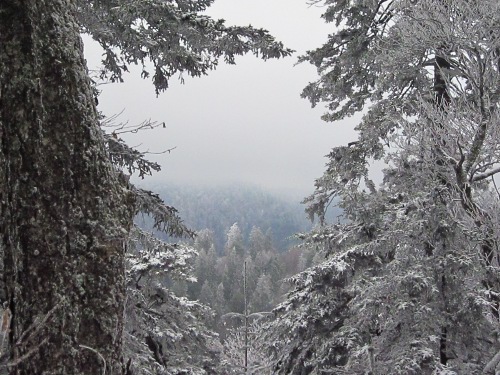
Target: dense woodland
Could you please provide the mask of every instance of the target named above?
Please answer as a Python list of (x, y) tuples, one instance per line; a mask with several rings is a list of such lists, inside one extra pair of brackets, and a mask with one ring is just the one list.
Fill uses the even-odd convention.
[[(325, 172), (315, 182), (314, 192), (304, 200), (307, 212), (318, 224), (296, 236), (300, 240), (288, 249), (278, 248), (271, 232), (251, 221), (224, 221), (224, 240), (211, 229), (189, 227), (175, 208), (155, 192), (132, 185), (130, 174), (145, 177), (161, 168), (142, 153), (127, 146), (96, 107), (98, 92), (84, 61), (80, 33), (90, 34), (105, 50), (100, 80), (121, 81), (128, 65), (138, 63), (158, 94), (167, 89), (169, 80), (179, 72), (197, 77), (208, 73), (221, 61), (233, 64), (237, 55), (252, 53), (264, 59), (287, 57), (293, 53), (264, 30), (252, 27), (229, 26), (202, 13), (214, 1), (112, 0), (6, 0), (0, 2), (0, 211), (2, 289), (1, 372), (12, 375), (55, 374), (385, 374), (500, 374), (500, 193), (495, 179), (500, 169), (500, 2), (493, 0), (309, 0), (324, 9), (322, 21), (332, 24), (326, 43), (298, 58), (317, 67), (318, 79), (307, 85), (301, 95), (315, 105), (326, 105), (325, 121), (332, 122), (362, 112), (357, 141), (331, 150)], [(374, 160), (385, 163), (381, 184), (370, 180), (369, 166)], [(336, 205), (343, 216), (332, 221), (326, 212)], [(294, 213), (279, 219), (284, 226), (294, 225)], [(138, 225), (137, 217), (149, 217), (150, 228)]]
[[(299, 201), (289, 198), (285, 198), (253, 186), (235, 185), (204, 187), (188, 185), (160, 184), (149, 188), (158, 193), (160, 197), (178, 210), (179, 214), (186, 226), (196, 231), (207, 229), (213, 230), (214, 236), (214, 241), (218, 254), (222, 254), (226, 242), (228, 229), (236, 222), (244, 237), (248, 237), (255, 226), (273, 238), (273, 246), (279, 251), (286, 251), (291, 244), (298, 242), (293, 238), (296, 233), (309, 231), (313, 225), (304, 212), (304, 207)], [(141, 227), (152, 223), (145, 217), (138, 217), (136, 221)], [(158, 237), (168, 241), (168, 236), (158, 232)], [(339, 210), (335, 210), (335, 214), (339, 214)]]

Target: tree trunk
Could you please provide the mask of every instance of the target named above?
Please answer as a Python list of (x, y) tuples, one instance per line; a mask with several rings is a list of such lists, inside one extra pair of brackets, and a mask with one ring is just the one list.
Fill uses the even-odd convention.
[(117, 173), (110, 164), (105, 150), (85, 63), (79, 29), (74, 19), (75, 5), (71, 0), (0, 0), (0, 245), (3, 253), (8, 304), (12, 314), (9, 337), (10, 347), (10, 374), (122, 374), (122, 339), (124, 296), (124, 242), (131, 220), (131, 199)]
[[(441, 53), (439, 49), (435, 52), (434, 73), (434, 81), (435, 103), (437, 108), (443, 111), (447, 111), (450, 102), (450, 98), (446, 81), (443, 75), (443, 70), (450, 68), (450, 63)], [(447, 321), (441, 328), (439, 344), (439, 356), (440, 364), (444, 366), (448, 365), (448, 332)], [(440, 286), (443, 303), (443, 313), (447, 316), (449, 315), (448, 294), (446, 274), (444, 270), (441, 270), (440, 281), (441, 281)], [(436, 165), (439, 167), (443, 167), (446, 163), (441, 154), (436, 152)], [(438, 237), (445, 254), (446, 242), (446, 233)], [(446, 177), (440, 174), (439, 172), (438, 177), (443, 186), (449, 186)], [(439, 147), (445, 146), (446, 142), (441, 138), (439, 141)], [(443, 131), (446, 127), (446, 124), (439, 124)], [(447, 203), (441, 202), (443, 204)]]

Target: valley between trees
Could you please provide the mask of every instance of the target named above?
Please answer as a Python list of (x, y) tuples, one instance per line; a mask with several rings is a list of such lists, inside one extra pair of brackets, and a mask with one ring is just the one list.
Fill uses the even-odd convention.
[[(313, 64), (319, 76), (301, 92), (314, 106), (325, 105), (324, 121), (334, 122), (361, 112), (357, 140), (330, 150), (324, 174), (316, 180), (314, 192), (305, 199), (306, 212), (318, 224), (297, 235), (297, 243), (283, 248), (281, 229), (301, 225), (285, 207), (270, 200), (266, 204), (274, 223), (263, 228), (249, 220), (224, 221), (224, 239), (218, 231), (188, 227), (177, 209), (155, 192), (135, 186), (130, 176), (146, 177), (162, 168), (121, 139), (123, 125), (113, 125), (98, 109), (98, 81), (122, 82), (130, 64), (142, 67), (141, 77), (151, 80), (157, 95), (168, 89), (170, 80), (180, 74), (196, 77), (210, 73), (221, 62), (235, 64), (235, 57), (249, 52), (264, 60), (289, 57), (293, 52), (266, 31), (252, 26), (230, 26), (203, 13), (214, 1), (112, 0), (3, 0), (0, 5), (0, 239), (2, 283), (1, 372), (11, 375), (297, 374), (448, 375), (500, 374), (500, 192), (497, 185), (500, 165), (500, 3), (496, 0), (309, 0), (325, 10), (321, 21), (333, 25), (325, 43), (297, 58), (299, 62)], [(89, 34), (104, 50), (101, 72), (91, 80), (83, 55), (81, 33)], [(220, 211), (214, 207), (194, 208), (197, 218), (230, 211), (229, 205)], [(374, 161), (384, 164), (382, 181), (371, 180), (370, 168)], [(129, 131), (162, 125), (147, 121)], [(240, 208), (250, 214), (254, 206), (240, 204)], [(327, 215), (336, 206), (343, 216)], [(138, 225), (138, 217), (147, 217), (145, 226)]]
[[(171, 298), (183, 297), (205, 306), (198, 318), (198, 329), (204, 325), (205, 334), (211, 333), (210, 348), (217, 360), (212, 363), (206, 360), (205, 365), (209, 364), (215, 373), (240, 374), (245, 365), (245, 347), (247, 347), (247, 367), (249, 372), (265, 373), (271, 371), (272, 364), (270, 355), (263, 340), (265, 326), (269, 323), (272, 311), (282, 300), (290, 286), (282, 280), (307, 269), (313, 262), (319, 263), (320, 259), (315, 259), (316, 253), (310, 249), (300, 248), (296, 234), (310, 229), (311, 224), (306, 218), (303, 208), (294, 201), (283, 199), (256, 188), (241, 186), (210, 188), (168, 185), (155, 188), (165, 200), (174, 203), (189, 228), (198, 228), (195, 239), (182, 241), (185, 254), (187, 272), (181, 275), (165, 272), (155, 277), (156, 287), (149, 285), (155, 298), (160, 287), (164, 288), (162, 293), (171, 293)], [(193, 345), (190, 350), (191, 363), (179, 351), (176, 366), (189, 369), (189, 364), (201, 363), (202, 351)], [(168, 339), (162, 338), (165, 329), (148, 330), (154, 334), (154, 340), (162, 347), (168, 346)], [(135, 221), (141, 227), (151, 229), (152, 218), (140, 216)], [(142, 289), (144, 280), (140, 280), (136, 285), (137, 289)], [(175, 359), (170, 355), (170, 367)], [(158, 233), (159, 237), (168, 240), (163, 234)], [(186, 327), (193, 323), (185, 322)], [(198, 358), (192, 354), (197, 352)]]

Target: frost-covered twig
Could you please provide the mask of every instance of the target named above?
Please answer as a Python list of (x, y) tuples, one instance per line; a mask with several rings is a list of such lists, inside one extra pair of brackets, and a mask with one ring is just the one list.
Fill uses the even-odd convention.
[(93, 352), (97, 355), (99, 356), (103, 363), (104, 367), (103, 366), (103, 371), (102, 375), (105, 375), (106, 373), (106, 369), (107, 367), (105, 358), (103, 357), (101, 353), (100, 353), (96, 350), (88, 346), (84, 345), (78, 345), (82, 348), (87, 349)]
[(36, 317), (34, 323), (23, 332), (15, 344), (20, 346), (23, 342), (30, 340), (38, 332), (44, 327), (49, 319), (53, 314), (62, 304), (58, 303), (52, 309), (48, 311), (42, 319)]
[(500, 364), (500, 350), (488, 363), (483, 370), (483, 374), (495, 374), (495, 370), (498, 369), (498, 368)]
[(161, 122), (153, 121), (150, 119), (144, 121), (136, 125), (129, 125), (129, 122), (115, 124), (115, 121), (118, 117), (123, 111), (118, 114), (105, 119), (101, 123), (101, 127), (114, 129), (112, 131), (113, 136), (116, 136), (120, 134), (131, 133), (137, 133), (142, 130), (151, 130), (162, 126), (164, 129), (166, 126), (165, 122)]
[(33, 347), (33, 348), (23, 355), (19, 357), (15, 360), (7, 364), (7, 367), (13, 367), (17, 366), (24, 361), (29, 358), (42, 346), (47, 343), (49, 339), (50, 338), (46, 337), (37, 345)]
[(2, 316), (1, 331), (0, 329), (2, 337), (0, 347), (0, 355), (2, 354), (5, 342), (6, 337), (7, 337), (10, 331), (10, 324), (12, 316), (10, 309), (9, 309), (7, 305), (4, 309)]

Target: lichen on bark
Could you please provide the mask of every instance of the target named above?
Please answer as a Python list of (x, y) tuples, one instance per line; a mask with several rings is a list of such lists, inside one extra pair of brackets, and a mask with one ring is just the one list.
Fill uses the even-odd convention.
[(122, 370), (122, 338), (124, 298), (124, 247), (132, 216), (132, 199), (126, 183), (112, 167), (106, 152), (83, 56), (83, 49), (74, 15), (74, 2), (69, 0), (3, 0), (0, 4), (0, 215), (1, 249), (4, 255), (4, 275), (12, 318), (10, 330), (10, 374), (120, 374)]

